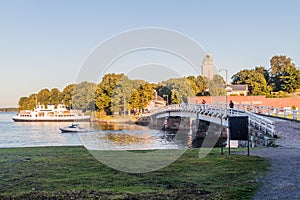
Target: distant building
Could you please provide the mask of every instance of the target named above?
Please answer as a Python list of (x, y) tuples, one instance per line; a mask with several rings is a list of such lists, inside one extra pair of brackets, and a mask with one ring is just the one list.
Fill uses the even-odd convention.
[(247, 96), (248, 90), (248, 85), (246, 84), (242, 85), (228, 85), (226, 89), (227, 91), (227, 95), (230, 96)]
[(167, 103), (164, 98), (158, 95), (156, 90), (154, 90), (153, 97), (154, 95), (153, 100), (150, 101), (148, 105), (144, 110), (144, 112), (148, 112), (156, 108), (160, 107), (164, 107), (168, 104)]
[(201, 69), (202, 76), (204, 76), (210, 79), (211, 81), (216, 73), (216, 67), (214, 63), (214, 61), (210, 54), (208, 52), (203, 60), (202, 64)]

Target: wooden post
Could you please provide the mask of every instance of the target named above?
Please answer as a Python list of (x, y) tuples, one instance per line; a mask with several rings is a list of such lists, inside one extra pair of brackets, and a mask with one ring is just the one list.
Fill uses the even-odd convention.
[(222, 118), (221, 119), (221, 155), (225, 154), (223, 152), (223, 131)]

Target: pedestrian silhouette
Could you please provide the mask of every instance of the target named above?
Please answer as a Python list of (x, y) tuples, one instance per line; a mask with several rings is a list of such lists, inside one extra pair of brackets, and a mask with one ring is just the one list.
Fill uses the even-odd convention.
[(234, 102), (233, 104), (232, 100), (230, 100), (229, 107), (232, 108), (234, 107)]

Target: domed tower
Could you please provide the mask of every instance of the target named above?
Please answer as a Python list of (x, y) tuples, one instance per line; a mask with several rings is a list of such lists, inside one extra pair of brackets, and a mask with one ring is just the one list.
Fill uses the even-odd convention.
[(216, 67), (214, 63), (213, 59), (209, 53), (208, 52), (203, 60), (201, 68), (203, 69), (201, 70), (202, 76), (204, 76), (210, 79), (211, 80), (212, 80), (214, 75), (215, 75)]

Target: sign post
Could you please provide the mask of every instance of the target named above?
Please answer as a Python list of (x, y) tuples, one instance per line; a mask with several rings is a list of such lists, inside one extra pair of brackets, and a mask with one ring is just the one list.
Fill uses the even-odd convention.
[(230, 140), (242, 140), (246, 141), (247, 139), (248, 153), (249, 156), (249, 139), (248, 120), (248, 116), (230, 116), (228, 117), (229, 125), (229, 155), (230, 153)]

